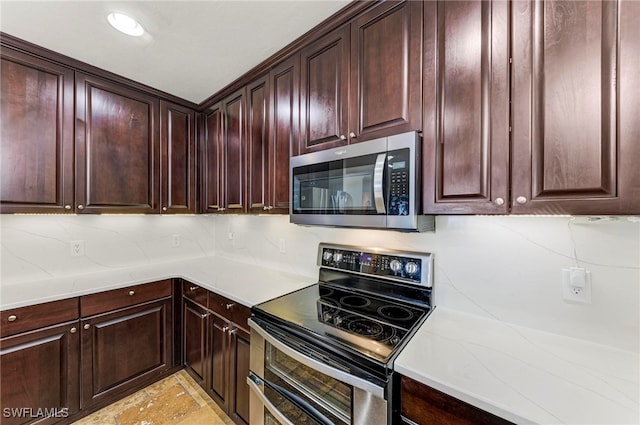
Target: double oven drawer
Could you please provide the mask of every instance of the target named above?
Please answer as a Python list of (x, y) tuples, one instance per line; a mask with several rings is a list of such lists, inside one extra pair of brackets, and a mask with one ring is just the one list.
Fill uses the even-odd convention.
[(326, 355), (309, 346), (302, 347), (302, 341), (297, 341), (295, 349), (276, 335), (269, 332), (252, 318), (249, 322), (251, 329), (251, 370), (247, 382), (251, 390), (250, 407), (250, 424), (278, 424), (282, 425), (333, 424), (339, 425), (364, 424), (385, 424), (388, 414), (385, 396), (385, 387), (359, 377), (351, 375), (347, 369), (335, 363)]

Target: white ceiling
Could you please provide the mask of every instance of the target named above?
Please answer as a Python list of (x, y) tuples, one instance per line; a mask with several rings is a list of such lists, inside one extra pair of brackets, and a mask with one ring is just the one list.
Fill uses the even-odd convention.
[[(350, 0), (243, 1), (239, 0), (175, 1), (5, 1), (0, 2), (0, 31), (191, 101), (199, 103), (227, 85), (346, 5)], [(114, 30), (108, 23), (106, 17), (112, 11), (124, 12), (138, 20), (148, 32), (141, 38), (130, 37)]]

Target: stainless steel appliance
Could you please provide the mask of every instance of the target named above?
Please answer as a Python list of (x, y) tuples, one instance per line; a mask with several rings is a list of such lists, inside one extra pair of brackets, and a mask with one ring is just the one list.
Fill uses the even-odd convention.
[(421, 215), (420, 178), (420, 137), (415, 131), (387, 137), (291, 158), (291, 191), (290, 222), (299, 224), (396, 229), (406, 231), (421, 231), (434, 230), (434, 217)]
[(251, 330), (250, 374), (247, 380), (250, 388), (250, 421), (252, 425), (273, 424), (291, 425), (312, 424), (391, 424), (391, 404), (393, 365), (396, 356), (432, 310), (432, 254), (394, 251), (328, 244), (320, 244), (318, 252), (319, 283), (252, 307)]

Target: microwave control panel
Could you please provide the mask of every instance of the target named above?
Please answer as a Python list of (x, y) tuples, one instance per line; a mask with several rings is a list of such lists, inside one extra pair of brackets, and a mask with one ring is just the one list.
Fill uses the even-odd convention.
[(387, 175), (389, 191), (387, 210), (388, 215), (400, 216), (409, 215), (410, 197), (410, 179), (409, 158), (409, 149), (403, 149), (390, 152), (388, 158), (388, 171)]

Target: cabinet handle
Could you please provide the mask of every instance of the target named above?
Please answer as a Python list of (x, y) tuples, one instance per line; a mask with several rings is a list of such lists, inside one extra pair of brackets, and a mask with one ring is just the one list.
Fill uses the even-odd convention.
[(274, 207), (273, 206), (269, 206), (268, 209), (268, 210), (272, 210)]
[(134, 290), (130, 290), (128, 293), (130, 297), (131, 296), (135, 295), (135, 291)]
[(231, 330), (227, 333), (230, 335), (232, 335), (236, 333), (237, 332), (237, 328), (236, 330), (235, 328)]
[(167, 207), (162, 207), (162, 211), (167, 211)]
[(207, 317), (208, 315), (208, 313), (203, 313), (202, 315), (201, 313), (201, 318), (203, 318), (203, 319)]
[(527, 198), (523, 196), (519, 196), (516, 198), (516, 202), (521, 205), (525, 204), (527, 202)]
[(225, 333), (229, 330), (229, 327), (227, 326), (225, 326), (222, 328), (222, 332)]
[(80, 210), (83, 210), (84, 208), (85, 207), (81, 204), (80, 204), (76, 207)]
[(231, 310), (234, 307), (235, 303), (227, 303), (225, 306), (227, 310)]
[(199, 288), (196, 286), (192, 286), (188, 289), (192, 292), (194, 291)]
[(13, 322), (17, 320), (17, 316), (15, 315), (11, 315), (6, 319), (10, 322)]
[(340, 140), (345, 141), (347, 139), (345, 135), (340, 135)]
[(270, 208), (268, 206), (263, 206), (263, 211), (266, 211)]
[(71, 332), (72, 334), (77, 332), (77, 328), (76, 327), (72, 327), (70, 330), (70, 334)]
[(71, 210), (71, 205), (68, 205), (68, 204), (64, 206), (64, 209), (69, 210)]
[(354, 132), (350, 132), (350, 136), (349, 134), (350, 138), (354, 139), (352, 138), (357, 138), (357, 136)]
[(219, 209), (218, 207), (218, 211), (223, 212), (221, 211), (225, 211), (225, 208), (224, 207), (220, 207)]
[(91, 325), (89, 323), (85, 323), (87, 324), (84, 324), (83, 329), (87, 330), (89, 329)]
[(499, 197), (495, 199), (494, 202), (495, 205), (500, 206), (504, 205), (505, 202), (503, 198), (501, 197)]

